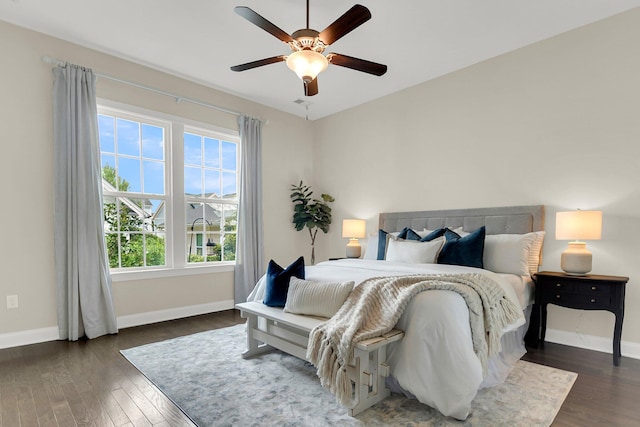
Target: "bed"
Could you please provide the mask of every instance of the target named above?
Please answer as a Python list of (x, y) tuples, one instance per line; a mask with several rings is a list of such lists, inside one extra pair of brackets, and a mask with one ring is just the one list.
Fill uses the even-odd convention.
[[(445, 415), (463, 420), (468, 417), (471, 403), (478, 390), (503, 382), (515, 363), (525, 354), (524, 339), (533, 300), (533, 284), (531, 277), (540, 264), (542, 243), (544, 236), (544, 206), (536, 205), (470, 209), (385, 213), (379, 215), (379, 234), (370, 238), (363, 259), (345, 259), (323, 262), (305, 268), (306, 280), (322, 282), (353, 281), (356, 287), (367, 279), (384, 276), (433, 275), (460, 275), (476, 274), (490, 278), (502, 288), (506, 296), (522, 310), (522, 316), (504, 328), (500, 341), (502, 351), (483, 365), (474, 351), (469, 323), (469, 308), (460, 295), (446, 290), (421, 291), (410, 301), (394, 328), (404, 332), (404, 338), (389, 345), (387, 352), (390, 375), (387, 379), (387, 387), (437, 409)], [(405, 238), (407, 229), (422, 237), (443, 229), (456, 232), (461, 241), (472, 241), (482, 228), (484, 268), (457, 265), (422, 262), (426, 245), (395, 238), (400, 233)], [(248, 301), (261, 301), (265, 296), (265, 278), (262, 277), (249, 297)], [(389, 258), (380, 261), (381, 254)], [(422, 252), (416, 256), (417, 247)]]

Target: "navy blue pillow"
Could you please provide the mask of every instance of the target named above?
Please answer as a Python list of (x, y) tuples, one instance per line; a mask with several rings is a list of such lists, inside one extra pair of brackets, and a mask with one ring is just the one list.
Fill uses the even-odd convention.
[(439, 255), (438, 260), (438, 264), (447, 264), (483, 268), (483, 255), (486, 230), (484, 225), (465, 237), (461, 237), (456, 233), (448, 229), (446, 229), (444, 234), (446, 241)]
[(425, 236), (419, 239), (420, 242), (428, 242), (433, 240), (439, 237), (444, 236), (447, 229), (443, 228), (435, 230), (432, 231), (432, 232)]
[(377, 260), (384, 260), (385, 258), (386, 246), (387, 232), (381, 229), (379, 229), (378, 236), (378, 245)]
[(397, 238), (401, 239), (419, 241), (421, 238), (421, 236), (415, 232), (415, 231), (408, 227), (406, 227), (398, 234)]
[(269, 262), (266, 275), (266, 285), (265, 296), (263, 299), (263, 303), (268, 306), (277, 307), (284, 307), (286, 302), (290, 279), (292, 277), (296, 277), (300, 279), (305, 279), (305, 275), (304, 258), (301, 256), (285, 269), (284, 269), (272, 260)]

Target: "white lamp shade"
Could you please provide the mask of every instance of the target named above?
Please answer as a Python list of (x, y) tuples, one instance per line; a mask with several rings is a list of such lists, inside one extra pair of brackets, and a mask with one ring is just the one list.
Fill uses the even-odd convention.
[(318, 74), (326, 69), (328, 65), (328, 61), (326, 57), (320, 53), (312, 50), (301, 50), (292, 53), (287, 57), (286, 62), (287, 66), (298, 75), (299, 78), (308, 83), (315, 79)]
[(342, 227), (342, 238), (362, 238), (366, 237), (366, 223), (364, 220), (356, 219), (344, 219)]
[(566, 212), (556, 212), (556, 240), (600, 240), (602, 231), (602, 211), (587, 211), (577, 210)]

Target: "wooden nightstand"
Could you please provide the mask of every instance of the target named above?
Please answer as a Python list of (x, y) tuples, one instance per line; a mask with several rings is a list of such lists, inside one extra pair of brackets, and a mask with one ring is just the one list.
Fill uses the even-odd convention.
[(615, 316), (615, 323), (613, 341), (613, 364), (619, 367), (621, 354), (620, 347), (621, 335), (624, 312), (625, 287), (629, 277), (597, 275), (576, 276), (558, 272), (546, 272), (535, 273), (534, 280), (536, 284), (535, 293), (535, 304), (532, 311), (530, 332), (533, 332), (533, 337), (529, 336), (529, 343), (537, 338), (538, 342), (544, 343), (546, 330), (547, 310), (547, 304), (553, 304), (568, 308), (590, 310), (606, 310), (612, 312)]

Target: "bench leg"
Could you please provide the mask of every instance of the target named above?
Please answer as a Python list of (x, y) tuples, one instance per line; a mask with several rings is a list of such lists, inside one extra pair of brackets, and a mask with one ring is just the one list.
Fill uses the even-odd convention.
[(268, 345), (261, 342), (254, 337), (254, 331), (258, 329), (258, 316), (252, 314), (246, 313), (247, 317), (247, 330), (246, 334), (247, 342), (247, 350), (241, 354), (244, 359), (245, 359), (269, 352), (274, 350), (274, 348)]
[(386, 345), (370, 352), (356, 348), (354, 352), (354, 357), (355, 367), (352, 380), (355, 384), (355, 397), (354, 401), (355, 405), (349, 409), (350, 416), (354, 416), (358, 414), (381, 401), (390, 395), (390, 391), (386, 388), (385, 377), (388, 376), (388, 365), (386, 365)]

